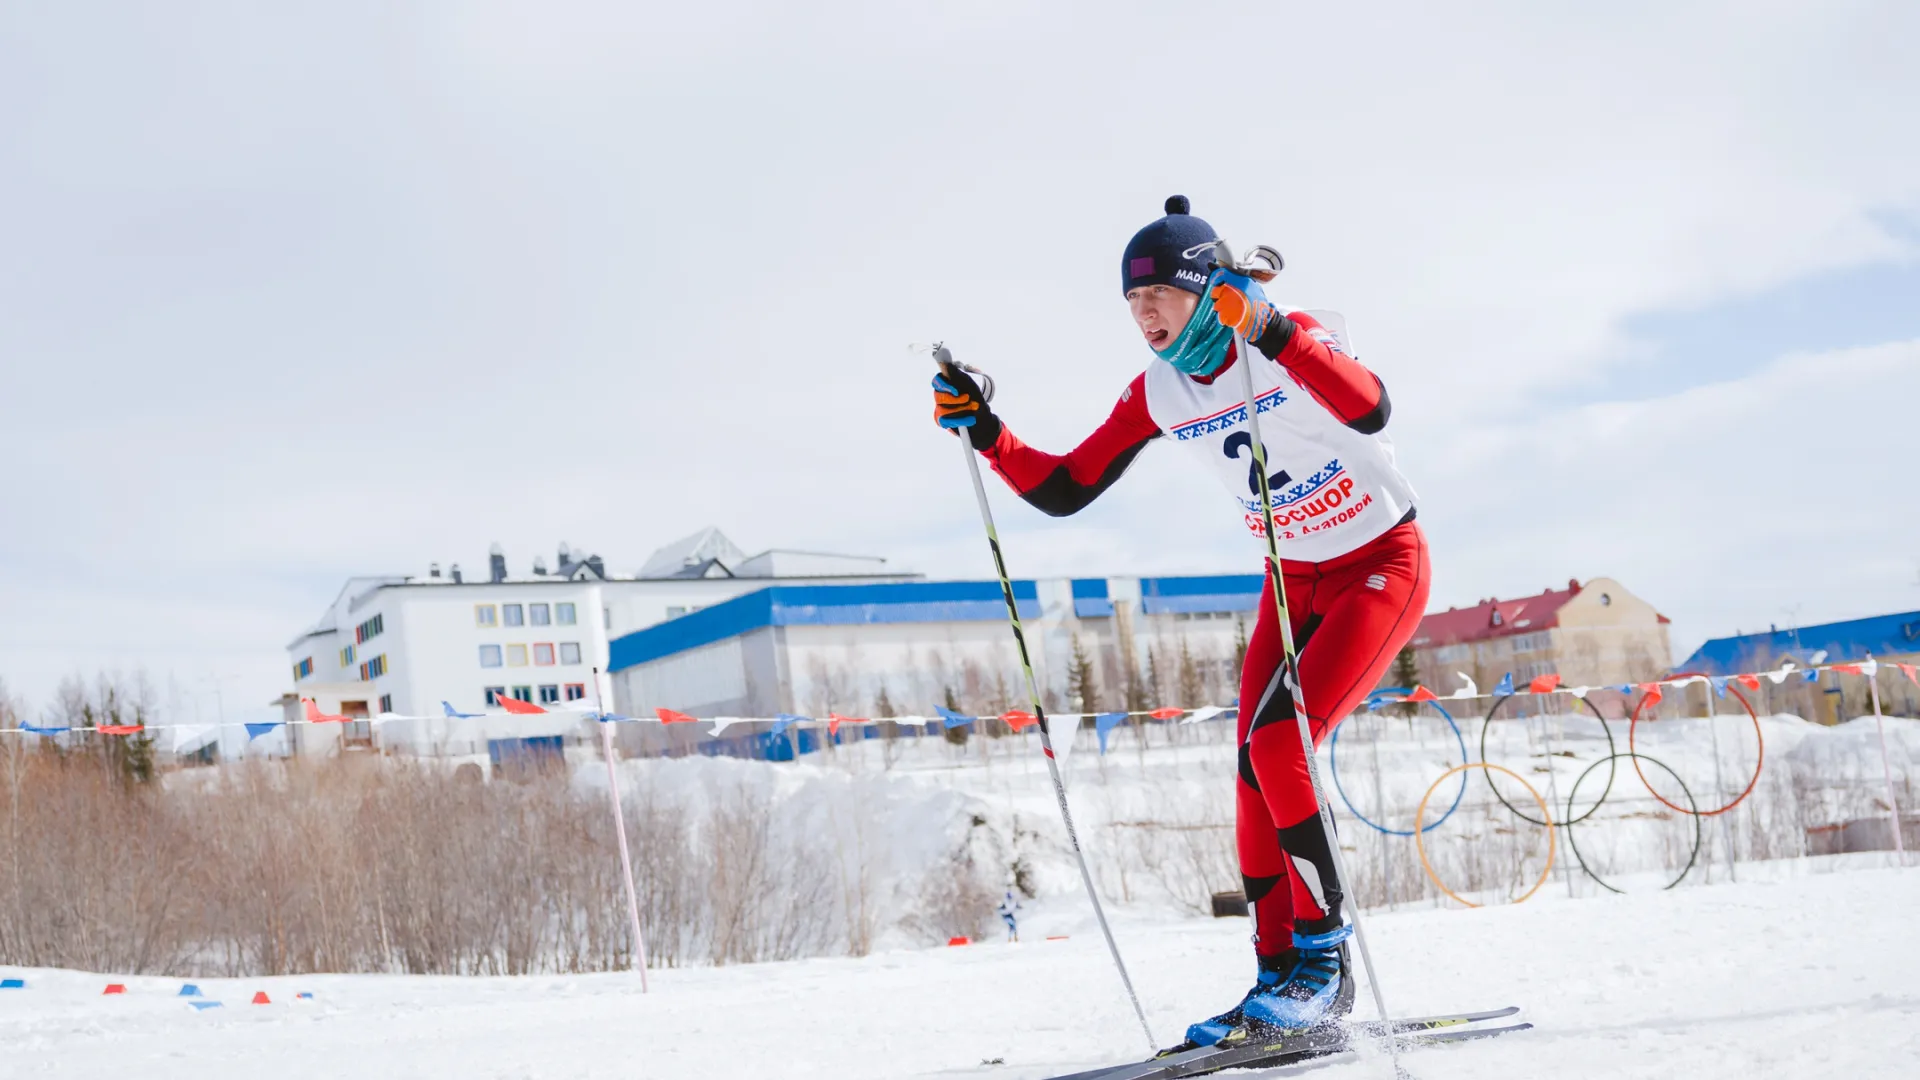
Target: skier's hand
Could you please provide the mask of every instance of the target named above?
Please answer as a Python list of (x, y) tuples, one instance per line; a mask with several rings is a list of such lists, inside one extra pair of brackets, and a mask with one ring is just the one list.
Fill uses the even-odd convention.
[(977, 450), (988, 450), (998, 439), (1002, 426), (1000, 421), (989, 408), (981, 388), (968, 373), (954, 366), (943, 366), (943, 372), (933, 379), (936, 423), (950, 430), (965, 429), (971, 444)]
[(1221, 268), (1214, 270), (1209, 280), (1209, 294), (1213, 300), (1215, 316), (1221, 324), (1234, 330), (1251, 343), (1258, 342), (1275, 320), (1281, 318), (1278, 312), (1267, 300), (1258, 282), (1243, 274)]

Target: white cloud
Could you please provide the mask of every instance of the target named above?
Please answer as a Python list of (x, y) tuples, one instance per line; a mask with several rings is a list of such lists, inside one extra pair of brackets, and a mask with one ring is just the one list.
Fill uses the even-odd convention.
[[(904, 344), (943, 336), (1003, 378), (1005, 415), (1030, 442), (1061, 449), (1092, 427), (1148, 356), (1133, 338), (1113, 278), (1120, 245), (1176, 189), (1227, 234), (1287, 252), (1286, 299), (1347, 312), (1363, 355), (1392, 385), (1404, 464), (1425, 493), (1447, 587), (1472, 595), (1610, 569), (1644, 547), (1647, 583), (1701, 560), (1747, 575), (1774, 564), (1735, 533), (1674, 543), (1684, 515), (1660, 514), (1590, 570), (1553, 563), (1519, 583), (1503, 517), (1476, 492), (1519, 489), (1539, 465), (1506, 418), (1633, 355), (1620, 326), (1634, 312), (1693, 305), (1900, 253), (1881, 215), (1920, 212), (1920, 144), (1893, 136), (1920, 81), (1899, 50), (1920, 28), (1910, 5), (1618, 5), (1590, 14), (1518, 4), (1360, 12), (1317, 5), (815, 5), (446, 7), (397, 18), (382, 6), (104, 24), (75, 8), (16, 10), (1, 41), (0, 234), (0, 397), (13, 406), (0, 437), (0, 593), (9, 616), (0, 631), (0, 674), (39, 695), (57, 676), (40, 643), (114, 640), (170, 664), (175, 650), (228, 658), (257, 696), (281, 688), (281, 643), (328, 601), (342, 575), (478, 556), (492, 538), (529, 554), (567, 536), (630, 568), (653, 546), (712, 520), (744, 542), (906, 553), (930, 571), (985, 572), (952, 444), (928, 429), (924, 366)], [(1251, 559), (1218, 493), (1159, 450), (1087, 516), (1067, 526), (1007, 507), (1015, 571), (1232, 569)], [(1704, 633), (1730, 608), (1631, 582)], [(1848, 413), (1808, 411), (1799, 421), (1810, 446), (1859, 435)], [(1800, 595), (1823, 596), (1843, 577), (1801, 549)], [(1570, 444), (1579, 424), (1552, 412), (1537, 419)], [(1470, 485), (1452, 462), (1480, 461)]]

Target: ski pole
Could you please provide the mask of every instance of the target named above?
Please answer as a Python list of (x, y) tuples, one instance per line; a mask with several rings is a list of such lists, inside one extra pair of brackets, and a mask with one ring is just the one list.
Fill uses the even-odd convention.
[[(963, 432), (958, 434), (992, 554), (1031, 705), (1036, 721), (1054, 792), (1083, 884), (1119, 975), (1151, 1050), (1158, 1048), (1099, 899), (1073, 821), (1059, 766), (1051, 743), (1049, 724), (1045, 715), (1017, 606), (972, 441)], [(934, 358), (949, 375), (954, 367), (973, 372), (978, 370), (959, 364), (944, 345), (936, 344), (933, 349)], [(991, 389), (984, 389), (982, 394), (990, 400)]]
[[(1331, 809), (1319, 775), (1313, 737), (1297, 674), (1297, 657), (1284, 589), (1265, 453), (1258, 422), (1258, 397), (1252, 373), (1251, 355), (1247, 339), (1236, 330), (1234, 339), (1243, 388), (1269, 564), (1283, 650), (1281, 677), (1293, 704), (1309, 777), (1319, 816), (1336, 873), (1342, 882), (1352, 881), (1338, 842)], [(1357, 898), (1351, 910), (1356, 940), (1396, 1075), (1405, 1076), (1379, 978), (1372, 963)], [(1265, 246), (1256, 246), (1244, 262), (1236, 264), (1227, 245), (1223, 241), (1214, 248), (1218, 265), (1264, 282), (1275, 278), (1282, 264), (1278, 253)]]

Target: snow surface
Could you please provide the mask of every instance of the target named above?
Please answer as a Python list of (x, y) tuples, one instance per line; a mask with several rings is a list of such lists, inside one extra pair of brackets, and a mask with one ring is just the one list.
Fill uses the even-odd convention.
[[(640, 995), (637, 976), (487, 978), (344, 976), (199, 981), (224, 1007), (197, 1013), (175, 994), (180, 980), (129, 978), (127, 996), (101, 997), (102, 975), (25, 970), (28, 989), (0, 991), (0, 1075), (46, 1077), (295, 1078), (353, 1076), (571, 1077), (834, 1077), (979, 1076), (1026, 1080), (1128, 1058), (1145, 1047), (1096, 934), (1077, 933), (1067, 940), (894, 951), (869, 957), (652, 972), (652, 993)], [(1486, 1043), (1417, 1051), (1407, 1062), (1419, 1080), (1491, 1076), (1752, 1078), (1912, 1078), (1920, 1061), (1920, 941), (1911, 913), (1920, 909), (1920, 869), (1860, 869), (1793, 878), (1589, 900), (1549, 899), (1506, 908), (1385, 912), (1367, 920), (1392, 1006), (1405, 1014), (1519, 1003), (1539, 1030)], [(1244, 919), (1121, 919), (1118, 930), (1159, 1039), (1172, 1042), (1183, 1024), (1230, 1002), (1249, 979)], [(1358, 1056), (1312, 1069), (1330, 1080), (1388, 1075), (1384, 1062)], [(262, 988), (275, 1004), (246, 1004)]]
[[(0, 1077), (177, 1077), (195, 1080), (363, 1076), (562, 1077), (988, 1077), (1029, 1080), (1133, 1058), (1147, 1050), (1066, 857), (1043, 763), (1013, 739), (847, 746), (793, 765), (703, 759), (622, 763), (627, 798), (710, 799), (742, 784), (768, 791), (793, 834), (854, 836), (883, 904), (908, 908), (925, 867), (971, 844), (975, 855), (1029, 857), (1041, 892), (1022, 912), (1023, 942), (930, 948), (896, 925), (867, 957), (652, 971), (649, 995), (633, 974), (504, 978), (347, 975), (192, 980), (223, 1007), (198, 1012), (176, 995), (181, 979), (0, 968), (0, 977), (25, 977), (26, 990), (0, 990)], [(1407, 1060), (1414, 1077), (1683, 1077), (1693, 1080), (1920, 1078), (1920, 856), (1899, 870), (1887, 854), (1740, 862), (1734, 884), (1718, 866), (1676, 889), (1609, 896), (1566, 876), (1525, 904), (1465, 910), (1435, 899), (1365, 915), (1391, 1007), (1400, 1015), (1517, 1004), (1539, 1030), (1486, 1043), (1421, 1050)], [(1068, 763), (1076, 814), (1106, 892), (1125, 861), (1113, 823), (1145, 814), (1219, 828), (1230, 811), (1231, 733), (1194, 730), (1186, 744), (1138, 750), (1123, 740), (1103, 759), (1086, 732)], [(1154, 892), (1134, 867), (1129, 902), (1108, 895), (1117, 933), (1159, 1041), (1176, 1042), (1185, 1024), (1230, 1005), (1251, 981), (1247, 920), (1194, 917), (1192, 900)], [(1350, 730), (1340, 750), (1354, 797), (1397, 823), (1458, 750), (1442, 726), (1395, 722), (1390, 740)], [(1872, 719), (1826, 730), (1787, 716), (1764, 718), (1769, 771), (1789, 765), (1872, 799), (1884, 788)], [(1596, 724), (1569, 717), (1549, 744), (1545, 725), (1497, 729), (1488, 756), (1565, 785), (1605, 749)], [(1712, 779), (1712, 735), (1704, 721), (1675, 721), (1642, 729), (1640, 741), (1704, 789)], [(1920, 721), (1887, 721), (1887, 738), (1904, 791), (1920, 754)], [(1729, 783), (1751, 767), (1750, 723), (1718, 720)], [(1362, 1056), (1305, 1067), (1331, 1079), (1388, 1076), (1385, 1063)], [(1649, 805), (1627, 785), (1617, 819), (1588, 835), (1626, 837)], [(583, 762), (576, 784), (604, 785), (604, 766)], [(107, 981), (126, 983), (128, 995), (101, 996)], [(1636, 890), (1665, 878), (1619, 878)], [(1473, 758), (1478, 722), (1463, 723)], [(1364, 987), (1357, 1014), (1374, 1013)], [(247, 1004), (262, 989), (274, 1004)]]

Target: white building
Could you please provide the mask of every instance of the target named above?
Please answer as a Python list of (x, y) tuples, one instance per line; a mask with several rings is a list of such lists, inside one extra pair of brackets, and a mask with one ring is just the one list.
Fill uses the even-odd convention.
[[(914, 582), (872, 584), (774, 584), (673, 620), (614, 637), (610, 653), (615, 712), (645, 717), (661, 706), (698, 717), (828, 716), (932, 715), (936, 706), (950, 705), (970, 715), (993, 715), (1028, 704), (998, 581)], [(1016, 580), (1014, 590), (1047, 709), (1085, 713), (1143, 707), (1233, 705), (1239, 664), (1263, 584), (1258, 574), (1196, 577)], [(621, 725), (623, 747), (645, 751), (699, 740), (708, 726)]]
[[(341, 745), (432, 753), (484, 753), (488, 739), (574, 734), (579, 716), (445, 719), (444, 710), (479, 715), (500, 695), (552, 706), (590, 699), (593, 668), (608, 669), (608, 641), (778, 582), (909, 582), (921, 575), (889, 571), (880, 558), (773, 550), (748, 557), (712, 527), (654, 553), (631, 578), (609, 574), (601, 557), (560, 546), (553, 565), (536, 555), (524, 574), (513, 572), (496, 544), (485, 575), (466, 575), (456, 563), (443, 573), (436, 562), (425, 574), (352, 577), (317, 621), (287, 646), (294, 686), (285, 700), (289, 721), (301, 717), (299, 698), (311, 698), (322, 712), (355, 718), (354, 723), (290, 727), (297, 752), (329, 752)], [(369, 722), (379, 714), (443, 719)]]

